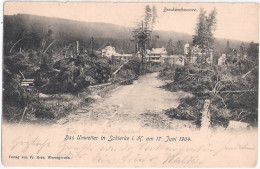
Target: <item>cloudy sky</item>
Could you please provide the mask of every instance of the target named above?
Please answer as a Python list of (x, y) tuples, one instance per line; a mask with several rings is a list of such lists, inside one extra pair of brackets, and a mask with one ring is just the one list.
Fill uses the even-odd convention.
[[(258, 42), (259, 7), (257, 3), (205, 3), (152, 3), (148, 4), (151, 6), (155, 5), (158, 13), (158, 18), (154, 29), (188, 33), (189, 34), (194, 34), (198, 15), (201, 7), (210, 12), (213, 8), (217, 8), (217, 28), (215, 32), (215, 37), (238, 40)], [(148, 3), (97, 3), (75, 2), (68, 2), (64, 3), (60, 2), (7, 2), (4, 6), (4, 15), (11, 15), (21, 13), (52, 17), (64, 18), (69, 19), (90, 22), (101, 22), (110, 23), (122, 26), (133, 27), (138, 23), (143, 16), (145, 7)], [(193, 11), (170, 11), (164, 12), (165, 8), (170, 9), (193, 9)]]

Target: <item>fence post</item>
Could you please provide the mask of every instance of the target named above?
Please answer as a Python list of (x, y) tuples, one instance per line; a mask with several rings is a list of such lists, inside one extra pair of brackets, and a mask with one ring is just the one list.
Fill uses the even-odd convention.
[(203, 109), (202, 111), (201, 126), (201, 130), (206, 129), (206, 130), (209, 129), (210, 125), (210, 109), (209, 111), (210, 100), (208, 99), (206, 99), (204, 103)]

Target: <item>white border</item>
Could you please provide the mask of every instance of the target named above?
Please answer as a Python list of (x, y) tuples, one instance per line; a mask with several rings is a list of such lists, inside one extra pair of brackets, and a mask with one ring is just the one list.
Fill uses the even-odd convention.
[[(16, 0), (17, 1), (33, 1), (38, 2), (36, 1), (48, 2), (52, 2), (56, 1), (61, 2), (108, 2), (122, 2), (139, 3), (158, 2), (158, 3), (163, 2), (167, 3), (168, 2), (173, 3), (171, 2), (180, 3), (230, 3), (258, 3), (259, 5), (260, 0), (227, 0), (198, 0), (187, 0), (189, 1), (179, 0)], [(0, 168), (7, 169), (29, 169), (27, 168), (34, 169), (38, 168), (43, 169), (55, 169), (59, 168), (64, 169), (72, 169), (72, 167), (7, 167), (3, 166), (2, 161), (2, 131), (1, 129), (1, 134), (0, 145), (1, 143), (0, 150), (0, 160), (1, 158)], [(0, 61), (0, 65), (2, 65), (3, 51), (2, 52), (3, 46), (3, 7), (5, 2), (15, 2), (15, 0), (8, 0), (3, 0), (1, 5), (0, 6), (0, 19), (1, 23), (0, 34), (0, 47), (1, 45), (0, 54), (1, 58)], [(259, 133), (259, 128), (258, 131), (258, 162), (256, 168), (260, 168), (259, 161), (260, 163), (260, 157), (259, 152), (260, 148)], [(1, 101), (0, 110), (1, 113), (0, 118), (0, 126), (3, 126), (1, 125), (2, 117), (2, 90), (0, 92), (0, 103)], [(81, 169), (87, 168), (90, 169), (94, 169), (94, 167), (76, 167), (74, 168)], [(0, 77), (0, 81), (3, 82), (2, 79), (2, 73), (1, 71)], [(259, 94), (258, 97), (258, 108), (260, 104), (259, 100)], [(0, 83), (0, 88), (2, 89), (2, 83)], [(139, 168), (142, 169), (147, 169), (145, 168)], [(260, 43), (260, 39), (259, 37), (259, 41)], [(259, 116), (258, 114), (258, 118), (259, 120)], [(122, 168), (118, 168), (116, 169), (120, 169)], [(260, 86), (258, 83), (259, 87), (260, 87)], [(260, 14), (259, 17), (260, 19)], [(260, 63), (259, 66), (260, 68)], [(2, 66), (1, 69), (2, 71)], [(103, 169), (105, 168), (100, 168)]]

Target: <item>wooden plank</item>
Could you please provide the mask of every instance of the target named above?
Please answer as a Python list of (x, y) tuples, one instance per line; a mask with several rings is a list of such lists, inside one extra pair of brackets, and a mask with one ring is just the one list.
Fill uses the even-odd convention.
[(21, 84), (21, 86), (31, 86), (28, 84)]
[(29, 84), (34, 82), (20, 82), (23, 83), (28, 83)]
[(34, 87), (34, 82), (32, 81), (22, 81), (21, 84), (21, 86), (28, 87)]
[(118, 68), (112, 75), (115, 75), (127, 62), (128, 64), (128, 60)]
[(34, 82), (36, 80), (34, 79), (22, 79), (22, 82)]

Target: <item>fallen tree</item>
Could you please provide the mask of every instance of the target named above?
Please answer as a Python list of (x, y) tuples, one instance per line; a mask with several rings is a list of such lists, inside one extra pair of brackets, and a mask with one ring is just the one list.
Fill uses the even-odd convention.
[(163, 87), (164, 89), (175, 92), (180, 90), (192, 93), (194, 97), (182, 99), (180, 105), (175, 109), (170, 109), (165, 112), (171, 117), (175, 118), (194, 121), (194, 122), (199, 128), (201, 121), (201, 113), (205, 99), (210, 100), (210, 106), (209, 106), (211, 126), (220, 126), (227, 127), (230, 120), (233, 120), (248, 123), (252, 126), (256, 126), (258, 122), (258, 70), (255, 65), (243, 57), (235, 62), (229, 63), (223, 66), (211, 65), (198, 65), (200, 64), (187, 65), (184, 67), (177, 67), (173, 70), (163, 70), (160, 75), (163, 79), (170, 75), (169, 80), (174, 72), (174, 77), (171, 83), (169, 83)]

